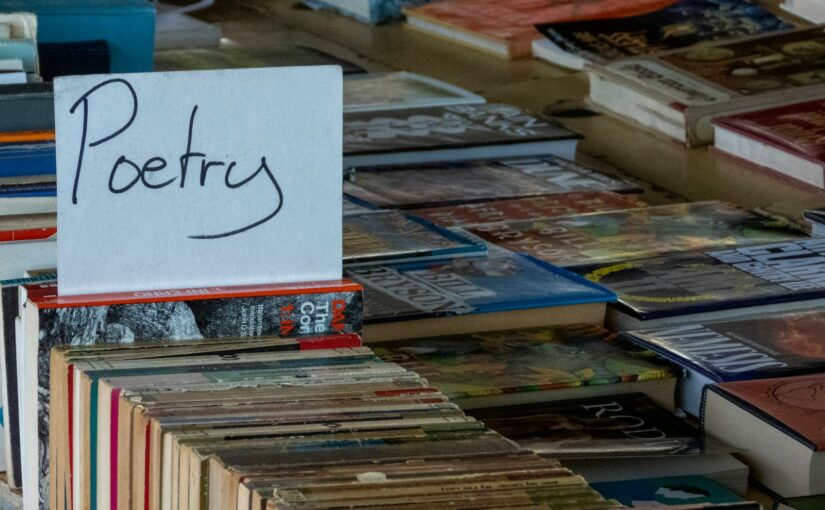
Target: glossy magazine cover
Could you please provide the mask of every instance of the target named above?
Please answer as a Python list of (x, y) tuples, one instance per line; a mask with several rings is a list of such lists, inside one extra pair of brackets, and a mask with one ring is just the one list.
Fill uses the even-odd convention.
[(376, 346), (375, 351), (385, 361), (397, 363), (419, 374), (452, 399), (457, 399), (604, 384), (618, 384), (626, 382), (673, 377), (671, 369), (648, 351), (636, 348), (616, 338), (615, 334), (596, 326), (581, 324), (552, 327), (430, 338), (393, 342)]
[(616, 262), (679, 252), (754, 243), (775, 241), (804, 237), (803, 232), (795, 228), (789, 221), (742, 210), (722, 202), (705, 202), (685, 203), (600, 213), (560, 217), (550, 219), (507, 222), (468, 227), (469, 232), (512, 251), (526, 253), (556, 265), (572, 267), (596, 263)]

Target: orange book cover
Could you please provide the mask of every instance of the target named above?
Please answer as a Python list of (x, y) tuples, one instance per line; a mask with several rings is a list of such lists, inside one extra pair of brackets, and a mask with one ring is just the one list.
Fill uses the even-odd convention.
[(30, 142), (55, 141), (55, 130), (42, 130), (40, 131), (5, 132), (0, 134), (0, 143), (17, 143)]
[(430, 21), (506, 43), (510, 49), (510, 56), (515, 58), (530, 55), (530, 42), (542, 35), (533, 27), (538, 24), (555, 23), (596, 19), (629, 17), (647, 13), (669, 6), (678, 0), (445, 0), (405, 10), (407, 16), (420, 17)]

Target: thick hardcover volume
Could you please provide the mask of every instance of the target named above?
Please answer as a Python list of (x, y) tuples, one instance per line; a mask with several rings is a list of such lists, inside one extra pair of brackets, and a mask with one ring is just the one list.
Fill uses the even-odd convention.
[(530, 42), (540, 36), (533, 26), (540, 23), (555, 23), (569, 21), (630, 16), (654, 10), (673, 3), (674, 0), (599, 0), (584, 2), (571, 0), (447, 0), (411, 9), (405, 9), (408, 19), (420, 18), (430, 23), (443, 26), (447, 29), (466, 33), (500, 44), (505, 44), (510, 58), (528, 57), (531, 53)]
[(542, 33), (562, 50), (571, 53), (591, 62), (602, 63), (619, 58), (645, 55), (650, 53), (687, 47), (699, 43), (752, 35), (793, 27), (751, 0), (682, 0), (650, 13), (623, 18), (561, 23), (542, 24), (537, 27)]
[(525, 220), (635, 208), (643, 206), (635, 197), (621, 195), (609, 192), (585, 192), (540, 196), (460, 205), (415, 209), (410, 212), (437, 224), (447, 227), (456, 227), (506, 221)]
[(421, 375), (452, 399), (465, 399), (606, 384), (613, 384), (673, 377), (671, 370), (662, 362), (648, 355), (649, 351), (636, 349), (601, 327), (585, 324), (573, 324), (553, 327), (428, 338), (394, 342), (376, 347), (374, 352), (384, 359), (398, 364)]
[(684, 117), (683, 127), (687, 130), (686, 143), (693, 145), (699, 145), (713, 141), (712, 118), (729, 113), (752, 111), (825, 96), (825, 34), (820, 26), (707, 44), (666, 52), (655, 56), (620, 59), (602, 66), (589, 67), (595, 81), (590, 86), (601, 87), (605, 81), (618, 84), (623, 88), (668, 107), (668, 112), (660, 112), (663, 122), (672, 122), (672, 117), (677, 114)]
[(700, 372), (715, 381), (745, 380), (794, 375), (822, 371), (825, 366), (825, 346), (822, 341), (822, 333), (825, 329), (825, 311), (812, 311), (771, 316), (756, 316), (745, 319), (682, 325), (628, 333), (630, 340), (661, 355), (683, 367)]
[(787, 221), (742, 210), (722, 202), (696, 202), (554, 218), (496, 223), (467, 227), (468, 232), (512, 251), (527, 253), (542, 260), (565, 267), (576, 267), (590, 264), (657, 256), (663, 254), (751, 243), (776, 241), (803, 237), (803, 233), (795, 228)]
[[(33, 378), (36, 373), (39, 395), (36, 412), (39, 431), (39, 469), (41, 502), (48, 501), (48, 474), (49, 355), (52, 347), (67, 345), (89, 345), (99, 343), (126, 343), (156, 340), (194, 340), (204, 338), (269, 336), (292, 337), (318, 336), (336, 333), (360, 333), (362, 322), (362, 286), (347, 280), (286, 284), (131, 292), (76, 296), (58, 296), (56, 282), (24, 286), (28, 301), (24, 305), (24, 324), (37, 324), (37, 331), (25, 330), (23, 342), (24, 373)], [(22, 445), (33, 452), (36, 445)], [(27, 414), (24, 408), (22, 415), (25, 421)], [(35, 404), (24, 402), (24, 407)]]
[(345, 215), (343, 219), (343, 241), (344, 263), (349, 265), (390, 261), (419, 260), (483, 254), (486, 250), (486, 244), (466, 237), (418, 218), (395, 211), (372, 211), (361, 214)]
[(431, 207), (535, 196), (590, 191), (612, 191), (622, 193), (633, 193), (641, 191), (639, 187), (626, 181), (611, 177), (573, 162), (552, 156), (535, 157), (503, 160), (490, 160), (422, 165), (408, 165), (389, 167), (379, 167), (353, 172), (344, 184), (344, 190), (346, 194), (379, 207), (400, 208)]
[(489, 257), (475, 258), (460, 258), (442, 261), (418, 262), (352, 268), (346, 271), (347, 276), (365, 287), (364, 318), (366, 323), (377, 323), (445, 316), (492, 312), (613, 301), (613, 294), (568, 272), (525, 256), (491, 250)]
[(727, 116), (714, 119), (714, 125), (734, 132), (811, 162), (825, 168), (825, 100), (814, 100), (746, 113)]
[(702, 433), (660, 406), (644, 394), (632, 393), (623, 395), (616, 395), (525, 405), (474, 410), (471, 414), (492, 429), (517, 442), (521, 446), (545, 455), (561, 458), (605, 457), (609, 456), (684, 455), (703, 453), (707, 448)]
[(580, 274), (615, 291), (619, 297), (618, 308), (639, 320), (645, 320), (732, 309), (825, 298), (825, 239), (814, 238), (705, 252), (695, 252), (578, 268)]
[(528, 113), (518, 107), (501, 104), (483, 104), (410, 109), (378, 112), (362, 112), (345, 114), (344, 125), (344, 158), (348, 157), (407, 151), (432, 150), (542, 141), (577, 139), (579, 135), (559, 125)]
[(707, 387), (709, 391), (715, 392), (737, 405), (746, 409), (795, 438), (812, 450), (819, 451), (825, 449), (825, 430), (822, 426), (825, 420), (825, 374), (805, 375), (761, 380), (729, 382)]

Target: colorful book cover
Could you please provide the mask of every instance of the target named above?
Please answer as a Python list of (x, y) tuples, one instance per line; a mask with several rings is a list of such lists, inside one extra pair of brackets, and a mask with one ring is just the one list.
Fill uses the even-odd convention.
[(604, 192), (580, 192), (538, 196), (450, 206), (416, 209), (410, 211), (416, 215), (445, 227), (459, 227), (477, 224), (494, 223), (506, 221), (529, 220), (579, 214), (637, 208), (646, 205), (632, 196), (603, 191)]
[(468, 232), (512, 251), (526, 253), (551, 263), (565, 267), (571, 267), (657, 256), (663, 254), (753, 243), (776, 241), (803, 237), (803, 232), (796, 229), (789, 221), (742, 210), (722, 202), (710, 201), (678, 204), (546, 219), (497, 223), (467, 227)]
[(344, 120), (344, 157), (399, 152), (473, 147), (486, 145), (573, 139), (581, 137), (551, 121), (545, 120), (514, 106), (499, 104), (480, 104), (372, 112), (346, 113)]
[(672, 3), (676, 0), (594, 0), (586, 2), (570, 0), (447, 0), (416, 8), (405, 10), (408, 17), (419, 17), (446, 27), (473, 34), (507, 44), (513, 48), (509, 52), (513, 58), (530, 56), (529, 44), (532, 40), (540, 36), (533, 26), (537, 24), (631, 16), (655, 10)]
[(601, 63), (618, 58), (644, 55), (649, 53), (691, 46), (698, 43), (753, 35), (793, 27), (751, 0), (680, 0), (655, 11), (637, 16), (610, 19), (541, 24), (537, 28), (562, 50), (579, 56), (588, 61)]
[(814, 451), (825, 449), (825, 429), (821, 426), (825, 420), (825, 374), (812, 374), (799, 376), (759, 380), (728, 382), (708, 387), (708, 391), (713, 391), (735, 404), (747, 410), (786, 432)]
[(497, 250), (490, 250), (487, 257), (468, 257), (439, 261), (416, 262), (348, 268), (345, 272), (348, 277), (364, 286), (364, 320), (368, 323), (388, 322), (441, 316), (458, 315), (612, 301), (613, 294), (573, 274), (528, 257)]
[(664, 54), (658, 57), (661, 61), (700, 78), (735, 95), (751, 96), (779, 90), (792, 90), (797, 88), (825, 83), (825, 33), (818, 27), (784, 32), (760, 37), (708, 45), (700, 45)]
[(706, 477), (705, 476), (679, 476), (611, 482), (594, 483), (590, 485), (606, 499), (614, 499), (631, 508), (640, 507), (644, 508), (677, 505), (713, 503), (731, 503), (743, 501), (740, 497), (719, 483)]
[(654, 258), (596, 265), (577, 269), (580, 274), (615, 291), (619, 297), (618, 307), (624, 312), (641, 320), (653, 319), (728, 309), (825, 298), (825, 239), (814, 238), (703, 252), (683, 253)]
[(469, 413), (506, 437), (515, 441), (521, 446), (541, 454), (558, 458), (573, 458), (680, 455), (698, 454), (706, 451), (706, 443), (700, 431), (661, 407), (643, 393), (624, 394), (514, 406), (507, 406), (474, 410)]
[[(348, 280), (326, 282), (150, 291), (73, 296), (58, 296), (56, 282), (25, 285), (27, 313), (38, 313), (38, 332), (27, 332), (22, 341), (24, 366), (21, 370), (32, 385), (38, 384), (39, 400), (36, 405), (39, 434), (39, 445), (28, 445), (34, 451), (39, 451), (40, 498), (48, 502), (48, 439), (50, 352), (52, 347), (67, 345), (90, 345), (98, 343), (127, 343), (156, 340), (194, 340), (203, 338), (274, 336), (289, 337), (314, 336), (337, 333), (360, 333), (362, 321), (362, 295), (360, 286)], [(27, 416), (26, 407), (35, 404), (23, 402), (21, 416)], [(37, 341), (36, 347), (30, 343), (30, 338)]]
[(825, 166), (825, 100), (813, 100), (779, 107), (721, 117), (714, 119), (714, 125), (754, 139), (759, 142), (808, 160), (814, 163)]
[(349, 265), (393, 261), (447, 258), (458, 256), (481, 255), (486, 251), (486, 244), (466, 237), (418, 218), (395, 211), (382, 211), (348, 215), (343, 217), (343, 249), (344, 263)]
[(682, 325), (628, 333), (631, 341), (656, 352), (684, 367), (699, 371), (717, 381), (759, 379), (825, 370), (825, 345), (822, 341), (822, 333), (825, 329), (825, 311), (811, 311), (778, 315), (749, 317), (745, 319)]
[(374, 352), (386, 361), (396, 363), (422, 376), (451, 399), (462, 399), (593, 385), (610, 384), (673, 377), (670, 368), (647, 351), (639, 349), (617, 339), (615, 334), (596, 326), (580, 324), (553, 327), (451, 336), (400, 341), (377, 345)]
[(482, 160), (469, 162), (382, 167), (352, 172), (344, 185), (344, 191), (348, 195), (380, 207), (405, 208), (440, 206), (576, 192), (595, 191), (613, 191), (621, 193), (632, 193), (640, 191), (639, 187), (623, 180), (613, 178), (581, 165), (553, 156), (505, 160)]

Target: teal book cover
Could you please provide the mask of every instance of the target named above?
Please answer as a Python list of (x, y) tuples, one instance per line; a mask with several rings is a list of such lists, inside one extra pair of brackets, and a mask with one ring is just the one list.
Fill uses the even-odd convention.
[(705, 503), (731, 503), (743, 501), (739, 496), (720, 484), (708, 478), (701, 476), (677, 476), (674, 477), (655, 478), (614, 482), (593, 483), (592, 487), (607, 499), (614, 499), (631, 508), (641, 507), (668, 506)]

